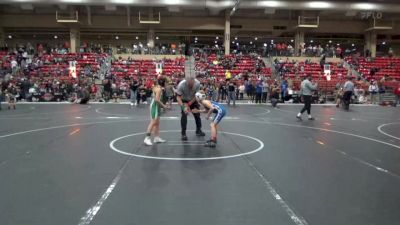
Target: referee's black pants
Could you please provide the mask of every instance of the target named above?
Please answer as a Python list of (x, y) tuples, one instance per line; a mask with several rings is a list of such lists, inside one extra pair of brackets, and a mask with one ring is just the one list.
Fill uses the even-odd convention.
[[(187, 123), (187, 115), (182, 109), (181, 112), (181, 133), (182, 135), (186, 135)], [(195, 119), (196, 127), (196, 131), (200, 131), (202, 126), (201, 120), (200, 113), (193, 113), (193, 115)], [(190, 107), (191, 110), (197, 108), (195, 109), (200, 109), (200, 106), (198, 102), (196, 100)], [(183, 101), (184, 104), (189, 102), (187, 101)]]
[(312, 96), (310, 95), (303, 95), (304, 105), (304, 106), (300, 113), (303, 114), (306, 110), (308, 115), (312, 114), (311, 113), (311, 110)]

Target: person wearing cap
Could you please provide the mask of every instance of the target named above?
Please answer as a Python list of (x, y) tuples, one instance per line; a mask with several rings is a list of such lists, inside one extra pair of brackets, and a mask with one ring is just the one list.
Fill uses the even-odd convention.
[[(195, 94), (199, 91), (201, 86), (200, 82), (196, 79), (192, 77), (189, 77), (179, 83), (176, 91), (177, 95), (177, 100), (178, 104), (181, 108), (181, 136), (182, 134), (181, 141), (187, 141), (188, 139), (186, 134), (187, 122), (187, 114), (191, 112), (194, 109), (199, 109), (200, 107), (199, 103), (196, 100)], [(200, 113), (192, 112), (195, 119), (196, 127), (196, 136), (205, 136), (205, 133), (201, 130), (202, 126), (200, 115)]]
[(346, 110), (349, 110), (350, 101), (352, 96), (354, 92), (354, 83), (352, 81), (353, 77), (349, 76), (343, 87), (343, 100), (345, 107)]
[(314, 120), (314, 119), (311, 115), (311, 110), (312, 96), (313, 92), (317, 90), (317, 84), (311, 82), (312, 77), (309, 73), (306, 78), (306, 79), (303, 80), (301, 84), (300, 94), (302, 97), (304, 102), (304, 106), (302, 110), (297, 114), (296, 118), (300, 119), (298, 120), (302, 120), (301, 114), (302, 115), (306, 110), (307, 112), (309, 121), (310, 120)]

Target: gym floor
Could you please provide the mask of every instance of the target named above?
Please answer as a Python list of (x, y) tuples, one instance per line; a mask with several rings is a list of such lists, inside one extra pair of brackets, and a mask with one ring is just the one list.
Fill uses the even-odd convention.
[[(169, 142), (148, 147), (143, 145), (144, 132), (149, 122), (148, 105), (133, 108), (126, 104), (57, 105), (35, 104), (19, 104), (16, 111), (4, 109), (0, 112), (0, 225), (69, 225), (73, 224), (120, 225), (266, 225), (398, 225), (400, 220), (400, 108), (369, 106), (351, 106), (350, 113), (332, 106), (313, 106), (312, 111), (315, 121), (304, 120), (299, 122), (295, 117), (302, 105), (281, 105), (278, 110), (267, 106), (242, 105), (227, 107), (228, 113), (221, 123), (217, 147), (213, 149), (203, 147), (203, 142), (209, 137), (196, 137), (193, 131), (188, 131), (189, 142), (180, 142), (180, 113), (177, 106), (163, 114), (161, 124), (161, 136)], [(189, 115), (188, 129), (195, 130), (194, 118)], [(204, 132), (209, 130), (209, 121), (202, 118)]]

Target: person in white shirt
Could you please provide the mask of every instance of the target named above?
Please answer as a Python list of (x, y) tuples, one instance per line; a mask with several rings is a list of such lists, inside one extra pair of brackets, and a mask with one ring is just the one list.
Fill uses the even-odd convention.
[(245, 88), (244, 84), (242, 83), (239, 87), (239, 92), (240, 100), (243, 100)]
[(377, 102), (377, 98), (379, 90), (379, 88), (376, 81), (373, 80), (369, 87), (368, 92), (369, 90), (370, 98), (370, 103), (372, 104), (376, 104)]
[(13, 70), (16, 66), (17, 67), (18, 64), (16, 60), (14, 58), (11, 62), (11, 67)]

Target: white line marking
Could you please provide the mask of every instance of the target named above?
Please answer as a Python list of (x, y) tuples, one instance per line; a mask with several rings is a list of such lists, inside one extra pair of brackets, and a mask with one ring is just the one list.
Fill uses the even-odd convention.
[[(78, 110), (59, 110), (51, 112), (43, 113), (38, 112), (34, 112), (34, 110), (30, 111), (30, 112), (14, 114), (10, 115), (6, 115), (10, 118), (21, 118), (18, 116), (31, 115), (33, 116), (38, 115), (49, 115), (58, 114), (71, 113), (75, 113), (84, 112), (88, 110), (92, 106), (87, 106), (89, 107)], [(4, 116), (0, 117), (1, 118)]]
[(381, 172), (383, 172), (393, 176), (397, 178), (400, 178), (400, 175), (394, 173), (382, 168), (367, 162), (363, 160), (348, 154), (345, 152), (338, 149), (333, 149), (333, 150), (338, 152), (351, 159), (362, 164), (375, 169)]
[(249, 157), (243, 157), (256, 174), (261, 178), (263, 182), (266, 186), (270, 194), (276, 199), (279, 204), (284, 210), (286, 213), (296, 225), (308, 225), (308, 224), (305, 220), (305, 219), (297, 215), (291, 207), (285, 201), (278, 193), (272, 185), (270, 181), (264, 176), (252, 162), (252, 161), (247, 158)]
[(262, 109), (266, 112), (261, 113), (253, 114), (251, 115), (255, 116), (262, 115), (270, 113), (271, 111), (267, 109)]
[(387, 142), (372, 138), (364, 136), (346, 132), (333, 130), (322, 128), (306, 126), (293, 124), (280, 123), (265, 121), (267, 120), (262, 121), (242, 120), (235, 120), (233, 121), (240, 122), (254, 123), (263, 124), (267, 124), (284, 126), (293, 127), (303, 128), (317, 130), (324, 131), (332, 133), (336, 133), (351, 136), (356, 137), (362, 139), (368, 140), (386, 145), (399, 149), (400, 149), (400, 146), (392, 144)]
[(160, 119), (165, 120), (177, 120), (180, 118), (176, 117), (160, 117)]
[(238, 117), (230, 117), (228, 116), (223, 119), (236, 120), (241, 119)]
[(203, 144), (199, 143), (180, 143), (182, 144), (176, 143), (168, 143), (167, 141), (166, 145), (173, 146), (202, 146), (202, 145), (204, 146), (205, 141)]
[[(232, 135), (239, 136), (254, 140), (255, 141), (259, 143), (259, 147), (251, 151), (239, 154), (223, 156), (216, 157), (190, 158), (165, 157), (160, 157), (141, 155), (136, 154), (122, 151), (118, 149), (114, 146), (116, 142), (122, 139), (129, 137), (143, 135), (146, 133), (144, 132), (131, 134), (119, 137), (111, 141), (109, 145), (112, 150), (118, 153), (125, 155), (148, 159), (166, 160), (179, 161), (185, 161), (206, 160), (210, 160), (225, 159), (244, 156), (245, 155), (249, 155), (257, 152), (263, 149), (264, 147), (264, 143), (260, 140), (254, 137), (249, 136), (241, 134), (220, 131), (219, 133), (223, 133)], [(159, 131), (162, 133), (173, 132), (181, 132), (181, 130), (167, 130), (163, 131)]]
[(389, 134), (383, 131), (382, 130), (383, 127), (388, 125), (399, 124), (400, 124), (400, 123), (386, 123), (388, 124), (383, 124), (379, 126), (377, 127), (379, 128), (377, 128), (379, 132), (385, 135), (395, 139), (400, 140), (400, 138)]
[[(373, 121), (369, 119), (372, 119), (387, 120), (391, 121), (395, 120), (396, 121), (395, 119), (382, 118), (376, 117), (366, 116), (362, 115), (360, 118), (362, 117), (362, 119), (349, 119), (346, 121), (366, 121), (370, 122)], [(291, 111), (289, 110), (285, 110), (276, 108), (277, 111), (287, 112), (289, 113), (293, 113), (297, 114), (298, 112)], [(341, 120), (345, 121), (347, 119), (339, 119), (331, 117), (330, 119), (333, 120)], [(331, 115), (326, 115), (329, 116), (333, 116)]]
[(108, 115), (110, 117), (126, 117), (130, 115), (124, 114), (109, 113), (100, 111), (102, 108), (96, 108), (95, 112), (99, 114)]
[(124, 164), (118, 172), (116, 176), (97, 202), (90, 208), (87, 210), (85, 216), (82, 217), (78, 225), (86, 225), (90, 224), (104, 203), (113, 191), (115, 187), (116, 187), (122, 176), (123, 172), (129, 163), (131, 158), (130, 158), (126, 160)]
[(144, 121), (142, 120), (123, 120), (121, 121), (109, 121), (97, 122), (83, 123), (79, 123), (64, 125), (49, 127), (36, 129), (23, 131), (9, 134), (4, 135), (0, 136), (0, 139), (9, 137), (19, 135), (30, 133), (55, 129), (70, 127), (77, 126), (85, 126), (95, 124), (101, 124), (114, 123), (125, 122), (132, 121), (130, 122), (135, 122)]
[[(19, 102), (16, 104), (27, 105), (72, 105), (75, 103), (67, 102)], [(89, 104), (94, 105), (129, 105), (132, 103), (129, 101), (125, 101), (114, 103), (116, 102), (94, 102), (90, 101)], [(379, 105), (365, 104), (353, 104), (350, 106), (355, 107), (380, 107)], [(279, 103), (279, 105), (292, 106), (298, 106), (305, 105), (302, 103)], [(235, 105), (257, 105), (259, 106), (260, 104), (244, 102), (240, 102), (236, 101)], [(314, 106), (336, 106), (336, 104), (333, 104), (328, 103), (324, 104), (311, 104)], [(264, 103), (261, 105), (269, 105), (271, 104)], [(227, 103), (221, 103), (219, 104), (227, 105)], [(176, 101), (173, 105), (177, 105)], [(4, 104), (7, 102), (3, 102)]]
[(106, 117), (106, 119), (128, 119), (131, 117)]

